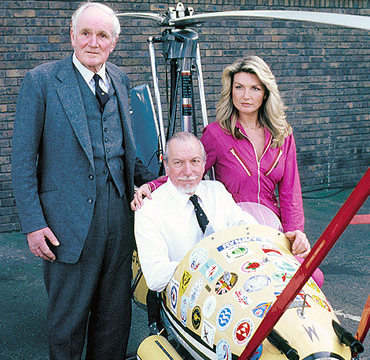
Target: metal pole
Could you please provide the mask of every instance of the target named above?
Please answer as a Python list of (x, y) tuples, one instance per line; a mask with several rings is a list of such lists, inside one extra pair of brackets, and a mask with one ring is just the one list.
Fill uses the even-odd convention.
[(199, 44), (197, 44), (196, 55), (196, 62), (198, 74), (198, 84), (200, 100), (202, 117), (203, 121), (203, 127), (206, 127), (208, 124), (207, 112), (205, 96), (204, 85), (202, 73), (201, 57), (200, 54)]
[(153, 37), (149, 37), (149, 49), (151, 64), (152, 73), (154, 90), (155, 94), (156, 104), (158, 116), (158, 120), (160, 137), (160, 142), (162, 149), (163, 152), (165, 148), (165, 133), (164, 128), (162, 108), (159, 89), (157, 73), (156, 69), (155, 52)]

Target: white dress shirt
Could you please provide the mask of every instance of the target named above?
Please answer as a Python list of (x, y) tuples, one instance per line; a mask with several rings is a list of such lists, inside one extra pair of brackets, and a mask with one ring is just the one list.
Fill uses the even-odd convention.
[[(189, 199), (190, 195), (184, 194), (175, 188), (169, 178), (166, 183), (152, 193), (152, 200), (144, 199), (144, 204), (141, 209), (135, 212), (135, 234), (140, 263), (148, 286), (151, 290), (162, 292), (170, 280), (177, 266), (182, 259), (204, 236), (198, 224), (193, 205)], [(242, 210), (234, 201), (223, 185), (217, 181), (201, 181), (195, 193), (199, 198), (199, 203), (206, 215), (215, 232), (237, 225), (242, 221), (248, 224), (257, 224), (256, 219)]]
[[(96, 74), (95, 73), (87, 68), (79, 61), (74, 52), (73, 57), (73, 63), (84, 79), (90, 88), (94, 95), (95, 95), (95, 81), (92, 77)], [(109, 87), (109, 79), (107, 73), (106, 75), (106, 71), (105, 62), (100, 70), (96, 73), (100, 76), (99, 84), (102, 90), (103, 90), (107, 93), (108, 93)]]

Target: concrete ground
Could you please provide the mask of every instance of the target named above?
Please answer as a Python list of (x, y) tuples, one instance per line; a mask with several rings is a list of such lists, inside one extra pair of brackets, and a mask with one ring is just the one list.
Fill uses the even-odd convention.
[[(30, 253), (23, 236), (18, 233), (0, 234), (0, 360), (41, 360), (48, 359), (45, 312), (46, 308), (46, 293), (43, 285), (41, 261)], [(333, 306), (342, 325), (355, 335), (362, 312), (370, 290), (370, 224), (349, 226), (320, 266), (325, 276), (323, 291)], [(333, 190), (304, 193), (304, 207), (306, 219), (306, 232), (312, 245), (314, 244), (349, 195), (350, 190), (338, 192)], [(129, 346), (129, 355), (134, 355), (139, 344), (147, 336), (146, 311), (133, 303), (133, 313), (132, 328)], [(365, 351), (360, 358), (366, 360), (370, 360), (370, 334), (365, 342)], [(370, 214), (370, 198), (359, 211), (360, 214)]]

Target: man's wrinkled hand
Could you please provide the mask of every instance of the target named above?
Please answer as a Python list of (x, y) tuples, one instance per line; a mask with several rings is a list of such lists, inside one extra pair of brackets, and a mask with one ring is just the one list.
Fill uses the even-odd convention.
[(151, 189), (149, 185), (147, 184), (145, 184), (140, 187), (139, 187), (135, 193), (134, 198), (131, 203), (130, 205), (132, 210), (135, 211), (139, 209), (140, 209), (143, 204), (143, 200), (146, 196), (149, 199), (151, 199)]
[(285, 233), (285, 235), (292, 244), (292, 253), (301, 257), (305, 258), (308, 254), (310, 252), (311, 248), (310, 244), (305, 234), (299, 230), (293, 230), (295, 231), (290, 231)]
[(31, 252), (38, 257), (52, 262), (56, 260), (56, 256), (50, 249), (48, 245), (46, 240), (49, 240), (50, 243), (55, 246), (59, 246), (60, 244), (56, 237), (53, 233), (49, 227), (46, 227), (41, 229), (27, 234), (27, 239)]

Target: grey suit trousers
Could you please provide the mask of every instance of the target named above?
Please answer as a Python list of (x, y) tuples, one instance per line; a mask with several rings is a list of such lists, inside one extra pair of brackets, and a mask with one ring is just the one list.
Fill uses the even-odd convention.
[(50, 360), (77, 360), (81, 358), (84, 346), (84, 340), (87, 327), (88, 333), (86, 359), (93, 360), (123, 360), (125, 357), (130, 328), (131, 316), (130, 282), (131, 274), (131, 247), (129, 241), (130, 228), (128, 203), (126, 197), (120, 198), (113, 183), (109, 180), (103, 188), (95, 206), (93, 218), (81, 256), (77, 263), (73, 264), (44, 261), (44, 278), (50, 304), (48, 310), (48, 318), (50, 353)]

